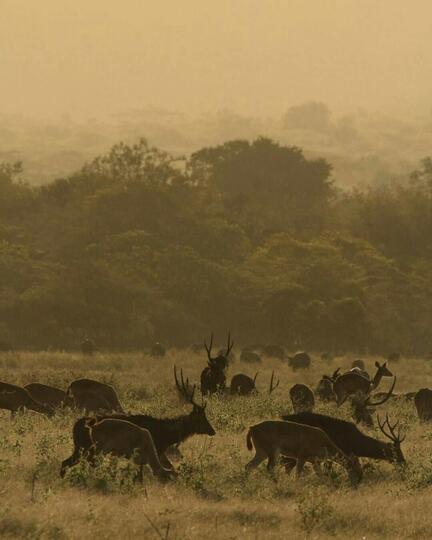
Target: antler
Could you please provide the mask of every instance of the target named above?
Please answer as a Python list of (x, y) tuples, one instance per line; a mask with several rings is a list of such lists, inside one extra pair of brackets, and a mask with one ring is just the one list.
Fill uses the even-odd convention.
[(259, 372), (257, 371), (253, 379), (254, 385), (255, 383)]
[[(370, 402), (371, 397), (372, 397), (370, 393), (368, 395), (365, 401), (365, 405), (372, 406), (374, 407), (382, 404), (386, 402), (391, 396), (395, 386), (396, 382), (396, 376), (394, 376), (393, 383), (389, 391), (383, 399), (374, 403)], [(371, 392), (372, 390), (372, 386), (370, 391)]]
[(280, 381), (279, 379), (275, 385), (274, 384), (274, 369), (272, 372), (269, 389), (269, 394), (271, 394), (279, 385)]
[(212, 360), (211, 356), (211, 352), (213, 345), (213, 331), (211, 334), (210, 344), (208, 347), (205, 339), (204, 344), (204, 345), (207, 352), (209, 361), (211, 362)]
[(331, 377), (332, 381), (336, 381), (334, 380), (339, 376), (339, 372), (341, 368), (339, 366), (334, 372)]
[(231, 341), (230, 330), (228, 333), (227, 348), (225, 356), (228, 358), (229, 355), (234, 345), (234, 341)]
[(174, 366), (174, 376), (177, 389), (182, 396), (189, 402), (194, 405), (197, 405), (194, 401), (194, 396), (196, 385), (192, 385), (192, 391), (190, 390), (191, 386), (188, 378), (184, 382), (183, 372), (181, 368), (180, 372), (181, 384), (179, 383), (177, 375), (176, 366)]
[[(390, 424), (388, 415), (386, 412), (386, 417), (385, 421), (381, 423), (379, 416), (378, 414), (377, 417), (378, 424), (380, 429), (384, 435), (395, 443), (401, 444), (405, 439), (406, 435), (401, 438), (399, 424), (398, 420), (393, 426)], [(390, 433), (388, 433), (384, 430), (386, 423)], [(397, 435), (395, 432), (396, 426), (398, 429)]]

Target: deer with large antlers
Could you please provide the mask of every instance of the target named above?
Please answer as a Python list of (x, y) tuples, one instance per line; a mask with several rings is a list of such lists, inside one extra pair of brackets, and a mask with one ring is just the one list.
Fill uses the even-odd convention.
[(370, 391), (376, 389), (381, 381), (382, 377), (392, 377), (393, 375), (387, 367), (387, 361), (380, 365), (379, 362), (374, 362), (377, 369), (375, 376), (371, 381), (357, 372), (350, 371), (338, 376), (336, 371), (333, 375), (332, 382), (332, 387), (336, 398), (336, 402), (338, 407), (342, 405), (350, 395), (356, 394), (359, 391), (366, 395), (368, 395)]
[[(378, 417), (378, 425), (381, 431), (391, 442), (380, 441), (361, 432), (354, 423), (316, 413), (305, 412), (297, 414), (284, 415), (282, 420), (308, 425), (322, 429), (339, 448), (347, 455), (353, 454), (358, 457), (362, 457), (393, 462), (401, 464), (406, 462), (401, 450), (401, 444), (405, 438), (400, 436), (400, 431), (396, 435), (395, 430), (398, 425), (397, 421), (392, 427), (387, 414), (384, 423), (381, 423)], [(386, 432), (386, 425), (389, 431), (390, 432)], [(291, 466), (294, 464), (291, 459)]]
[(208, 358), (208, 366), (202, 371), (200, 379), (201, 385), (201, 391), (203, 395), (212, 394), (222, 390), (223, 391), (226, 385), (226, 377), (225, 372), (228, 366), (228, 357), (235, 343), (231, 339), (230, 333), (228, 333), (227, 347), (224, 354), (220, 354), (216, 357), (212, 357), (211, 353), (213, 345), (213, 332), (211, 335), (210, 344), (204, 343)]
[[(333, 460), (345, 467), (352, 483), (356, 484), (361, 481), (362, 473), (358, 459), (354, 456), (345, 455), (341, 449), (337, 447), (324, 431), (318, 428), (293, 422), (275, 421), (265, 421), (251, 427), (247, 434), (247, 446), (250, 451), (255, 447), (255, 456), (246, 466), (247, 471), (258, 466), (263, 460), (268, 459), (267, 468), (271, 472), (274, 468), (280, 455), (291, 460), (295, 463), (298, 477), (302, 472), (305, 462), (311, 462), (318, 473), (319, 463), (325, 460)], [(291, 472), (287, 466), (286, 471)]]
[(373, 401), (371, 394), (372, 388), (366, 395), (361, 392), (356, 393), (351, 399), (352, 414), (356, 423), (363, 423), (371, 428), (373, 425), (372, 415), (376, 407), (387, 402), (392, 395), (396, 382), (396, 377), (394, 377), (393, 383), (389, 391), (382, 397)]
[[(178, 445), (195, 434), (205, 434), (211, 436), (215, 435), (215, 431), (208, 420), (205, 413), (206, 405), (203, 401), (200, 405), (194, 401), (196, 386), (190, 386), (188, 379), (184, 380), (182, 370), (179, 381), (176, 368), (174, 366), (174, 376), (177, 389), (184, 399), (194, 407), (188, 415), (181, 415), (174, 418), (157, 418), (147, 415), (118, 415), (99, 417), (97, 419), (122, 419), (148, 430), (151, 434), (162, 465), (166, 468), (175, 469), (165, 454), (169, 446)], [(63, 461), (60, 473), (63, 477), (67, 469), (78, 462), (82, 454), (87, 454), (92, 444), (86, 424), (88, 417), (78, 419), (73, 428), (74, 453), (70, 457)]]

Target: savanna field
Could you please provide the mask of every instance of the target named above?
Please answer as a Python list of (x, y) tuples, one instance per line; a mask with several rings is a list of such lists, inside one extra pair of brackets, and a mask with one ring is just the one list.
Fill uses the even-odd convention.
[[(248, 397), (212, 397), (208, 399), (207, 415), (217, 434), (213, 437), (196, 435), (181, 445), (182, 458), (172, 459), (180, 475), (176, 481), (163, 485), (146, 469), (143, 485), (133, 482), (134, 466), (128, 461), (104, 457), (94, 470), (82, 462), (60, 480), (59, 473), (60, 463), (73, 452), (71, 428), (79, 413), (65, 409), (50, 419), (31, 411), (11, 419), (9, 411), (0, 411), (0, 538), (165, 538), (170, 539), (211, 538), (353, 538), (357, 539), (392, 538), (430, 538), (432, 521), (429, 509), (432, 504), (432, 432), (429, 426), (419, 424), (413, 402), (394, 399), (380, 407), (380, 413), (388, 412), (391, 420), (399, 419), (402, 430), (407, 435), (402, 447), (407, 463), (403, 469), (387, 463), (363, 459), (365, 479), (357, 489), (351, 488), (344, 470), (336, 467), (325, 476), (317, 477), (308, 465), (303, 477), (287, 476), (282, 466), (277, 468), (276, 481), (272, 480), (263, 464), (247, 477), (243, 468), (253, 455), (246, 448), (245, 439), (248, 426), (266, 419), (274, 419), (293, 410), (288, 392), (293, 383), (302, 382), (314, 388), (321, 375), (340, 367), (349, 368), (353, 357), (340, 357), (326, 363), (315, 356), (310, 370), (294, 372), (279, 360), (265, 359), (259, 369), (257, 384), (260, 394)], [(113, 384), (126, 411), (169, 417), (189, 412), (191, 407), (180, 400), (174, 384), (173, 366), (182, 367), (186, 376), (196, 383), (206, 362), (205, 354), (182, 350), (170, 350), (164, 358), (152, 358), (142, 353), (81, 355), (55, 352), (25, 353), (3, 353), (0, 357), (0, 380), (20, 385), (38, 381), (65, 389), (74, 378), (86, 377)], [(390, 366), (397, 379), (395, 393), (412, 391), (426, 386), (432, 375), (432, 365), (424, 360), (406, 358)], [(318, 401), (315, 410), (350, 420), (350, 409), (347, 403), (340, 408)], [(235, 361), (230, 364), (227, 380), (238, 371), (254, 376), (255, 367)], [(280, 380), (280, 386), (269, 397), (268, 386), (273, 369)], [(372, 429), (361, 427), (363, 431), (384, 440), (378, 427)], [(375, 358), (366, 358), (367, 370), (373, 374)], [(380, 390), (387, 390), (390, 379), (382, 379)]]

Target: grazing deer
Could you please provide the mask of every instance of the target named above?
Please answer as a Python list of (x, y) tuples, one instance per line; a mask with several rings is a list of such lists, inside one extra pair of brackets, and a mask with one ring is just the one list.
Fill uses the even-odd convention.
[(292, 357), (288, 356), (288, 362), (289, 366), (293, 369), (293, 371), (300, 369), (309, 369), (311, 363), (311, 359), (308, 353), (307, 353), (303, 351), (302, 352), (298, 352)]
[(268, 357), (277, 358), (275, 359), (283, 360), (285, 357), (285, 353), (284, 348), (278, 345), (265, 345), (263, 349), (263, 354)]
[(203, 395), (212, 394), (224, 389), (226, 384), (226, 378), (225, 371), (228, 365), (228, 357), (235, 343), (231, 342), (230, 333), (228, 333), (228, 340), (225, 354), (212, 358), (211, 353), (213, 342), (213, 334), (212, 332), (209, 347), (206, 342), (204, 343), (208, 357), (208, 366), (202, 371), (200, 379), (201, 383), (201, 391)]
[(103, 419), (99, 421), (96, 418), (86, 419), (85, 427), (88, 431), (89, 438), (91, 442), (91, 450), (87, 455), (90, 462), (94, 463), (94, 455), (98, 453), (108, 454), (112, 454), (119, 457), (132, 458), (139, 467), (138, 480), (143, 483), (143, 466), (147, 464), (150, 466), (155, 476), (162, 480), (166, 480), (177, 476), (177, 472), (164, 468), (161, 464), (151, 434), (148, 430), (130, 422), (122, 419)]
[(291, 401), (293, 406), (294, 412), (312, 411), (315, 405), (315, 400), (313, 391), (307, 386), (303, 384), (296, 384), (292, 386), (289, 392)]
[[(304, 412), (290, 415), (284, 415), (282, 419), (291, 422), (295, 422), (319, 428), (324, 431), (335, 444), (347, 455), (353, 454), (358, 457), (362, 457), (404, 464), (405, 460), (401, 450), (401, 444), (406, 437), (401, 438), (399, 430), (397, 434), (394, 432), (398, 424), (397, 422), (392, 426), (389, 421), (388, 415), (382, 424), (378, 417), (378, 424), (381, 431), (391, 442), (384, 442), (366, 435), (359, 430), (354, 423), (315, 413)], [(389, 432), (385, 431), (387, 426)]]
[(5, 409), (11, 411), (12, 418), (18, 411), (26, 409), (34, 411), (51, 417), (54, 413), (53, 408), (34, 399), (28, 391), (24, 388), (11, 384), (0, 382), (0, 409)]
[(67, 390), (67, 395), (72, 397), (76, 406), (90, 412), (102, 410), (109, 411), (113, 411), (124, 415), (124, 411), (120, 403), (116, 392), (112, 386), (90, 379), (83, 378), (71, 382)]
[(371, 401), (371, 391), (366, 395), (361, 392), (357, 392), (351, 399), (351, 404), (353, 417), (356, 423), (363, 423), (371, 428), (373, 425), (372, 415), (375, 410), (374, 408), (385, 403), (392, 395), (396, 382), (396, 377), (394, 377), (393, 383), (389, 391), (382, 397), (375, 402)]
[(241, 352), (240, 356), (240, 360), (241, 362), (250, 363), (261, 363), (261, 359), (260, 355), (256, 352), (249, 349), (243, 349)]
[[(265, 421), (251, 427), (248, 432), (246, 440), (248, 449), (252, 450), (255, 446), (255, 456), (245, 467), (247, 471), (258, 466), (263, 460), (268, 459), (267, 468), (271, 472), (274, 468), (280, 455), (296, 462), (296, 472), (298, 477), (302, 472), (305, 462), (311, 462), (317, 471), (321, 461), (332, 460), (342, 465), (347, 470), (351, 483), (358, 484), (363, 476), (357, 457), (345, 455), (334, 443), (322, 429), (292, 422), (276, 421)], [(292, 468), (287, 465), (286, 469), (289, 473)]]
[(315, 389), (315, 393), (318, 397), (324, 401), (335, 401), (335, 396), (333, 393), (333, 385), (332, 378), (327, 375), (323, 375), (319, 381)]
[(67, 393), (60, 389), (47, 385), (39, 383), (31, 383), (24, 386), (24, 389), (28, 391), (32, 398), (40, 403), (52, 408), (67, 407), (74, 407), (74, 400)]
[(383, 377), (390, 377), (394, 375), (387, 369), (387, 362), (384, 362), (381, 366), (378, 361), (375, 364), (377, 371), (372, 381), (357, 373), (351, 371), (338, 376), (332, 381), (333, 385), (333, 391), (336, 397), (336, 402), (338, 407), (341, 406), (350, 395), (355, 394), (359, 391), (365, 394), (369, 394), (370, 390), (376, 389)]
[(414, 400), (415, 405), (420, 422), (426, 422), (432, 420), (432, 390), (427, 388), (423, 388), (418, 391), (415, 395)]
[(257, 391), (255, 383), (258, 373), (257, 371), (253, 379), (247, 375), (240, 373), (233, 376), (231, 380), (230, 387), (230, 393), (234, 395), (248, 395)]
[(365, 370), (365, 365), (363, 360), (361, 359), (355, 359), (351, 364), (351, 368), (358, 368), (363, 371)]
[[(181, 371), (181, 383), (178, 379), (176, 370), (174, 366), (174, 375), (177, 388), (186, 400), (193, 405), (192, 411), (187, 415), (183, 415), (173, 418), (157, 418), (146, 415), (120, 415), (104, 416), (100, 419), (122, 419), (149, 430), (152, 436), (160, 460), (166, 468), (175, 469), (165, 454), (167, 449), (174, 445), (178, 445), (195, 434), (206, 434), (214, 437), (215, 431), (207, 419), (205, 412), (206, 404), (199, 405), (194, 401), (195, 385), (191, 388), (184, 379)], [(63, 478), (67, 469), (75, 465), (79, 461), (81, 454), (87, 454), (91, 446), (91, 442), (85, 424), (88, 418), (84, 417), (78, 420), (73, 427), (73, 434), (74, 450), (72, 455), (62, 462), (60, 474)]]

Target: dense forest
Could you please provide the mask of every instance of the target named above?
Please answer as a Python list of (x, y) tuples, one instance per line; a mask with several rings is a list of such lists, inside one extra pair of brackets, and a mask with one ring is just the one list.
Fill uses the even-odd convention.
[(10, 342), (17, 348), (74, 348), (86, 336), (91, 336), (99, 348), (138, 349), (158, 340), (172, 346), (182, 346), (201, 340), (211, 329), (222, 338), (229, 327), (238, 343), (280, 343), (292, 349), (388, 353), (393, 350), (425, 356), (432, 347), (432, 159), (424, 159), (405, 182), (381, 183), (361, 190), (343, 191), (333, 181), (331, 164), (323, 159), (307, 159), (300, 148), (285, 146), (266, 137), (249, 141), (240, 139), (200, 149), (183, 160), (150, 146), (144, 138), (132, 145), (121, 143), (69, 176), (38, 186), (28, 184), (20, 162), (0, 163), (0, 341)]

